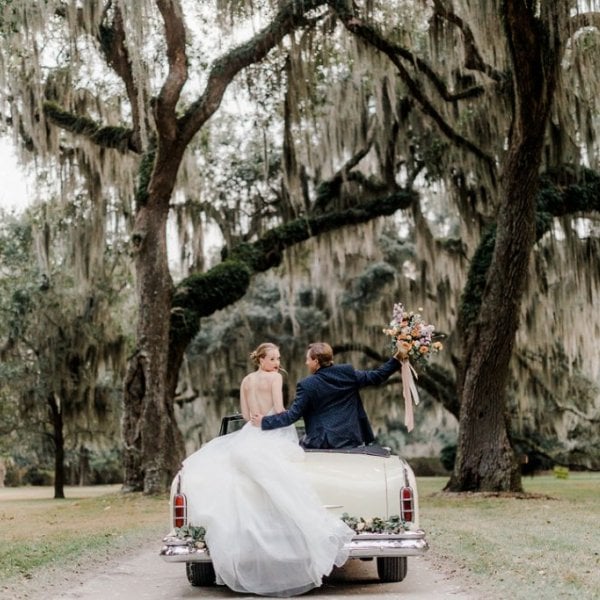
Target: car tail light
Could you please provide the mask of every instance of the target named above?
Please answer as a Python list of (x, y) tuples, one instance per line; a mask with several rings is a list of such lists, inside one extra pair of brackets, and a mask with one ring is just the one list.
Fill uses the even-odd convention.
[(179, 493), (174, 495), (173, 500), (173, 520), (174, 526), (178, 528), (182, 527), (187, 524), (187, 500), (184, 494)]
[(414, 500), (413, 491), (411, 487), (402, 487), (400, 494), (400, 498), (401, 516), (402, 520), (408, 522), (412, 522), (414, 517)]

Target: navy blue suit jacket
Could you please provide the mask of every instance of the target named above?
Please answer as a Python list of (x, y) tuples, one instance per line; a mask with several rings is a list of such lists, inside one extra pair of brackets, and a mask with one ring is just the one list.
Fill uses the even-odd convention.
[(353, 447), (374, 442), (374, 436), (359, 394), (359, 388), (382, 383), (401, 367), (396, 359), (392, 358), (376, 369), (363, 371), (355, 370), (351, 364), (334, 365), (320, 368), (313, 374), (300, 381), (297, 386), (295, 399), (289, 410), (262, 418), (261, 429), (268, 430), (288, 426), (303, 416), (307, 434), (301, 441), (302, 445), (308, 448), (330, 448)]

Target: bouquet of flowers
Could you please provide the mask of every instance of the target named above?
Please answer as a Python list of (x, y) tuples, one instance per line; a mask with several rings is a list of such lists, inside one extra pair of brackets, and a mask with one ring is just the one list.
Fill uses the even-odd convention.
[(409, 433), (414, 427), (414, 420), (412, 404), (418, 405), (419, 399), (415, 381), (418, 377), (410, 361), (421, 362), (428, 360), (432, 353), (439, 352), (443, 347), (440, 341), (433, 341), (434, 331), (434, 326), (425, 322), (420, 314), (410, 311), (406, 311), (402, 303), (395, 303), (393, 309), (393, 315), (388, 327), (383, 329), (384, 333), (392, 338), (392, 351), (399, 357), (401, 364), (401, 373), (403, 388), (403, 394), (405, 402), (405, 424)]
[(438, 341), (433, 342), (434, 326), (425, 323), (421, 315), (412, 311), (406, 311), (402, 303), (395, 303), (393, 309), (393, 315), (388, 327), (383, 330), (385, 334), (392, 337), (392, 349), (394, 353), (400, 351), (401, 355), (416, 362), (427, 360), (432, 353), (439, 352), (444, 346)]

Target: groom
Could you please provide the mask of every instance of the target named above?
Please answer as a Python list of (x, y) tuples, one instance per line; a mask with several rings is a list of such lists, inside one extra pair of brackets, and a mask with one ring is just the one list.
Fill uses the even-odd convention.
[(376, 369), (364, 371), (354, 369), (351, 364), (333, 365), (333, 350), (328, 343), (318, 342), (309, 345), (306, 357), (306, 364), (311, 374), (297, 383), (295, 399), (288, 411), (268, 416), (252, 415), (251, 420), (253, 424), (267, 430), (288, 426), (303, 416), (307, 434), (301, 439), (301, 445), (307, 448), (332, 448), (355, 447), (373, 442), (374, 436), (359, 394), (359, 389), (366, 386), (381, 384), (400, 368), (400, 357), (399, 353)]

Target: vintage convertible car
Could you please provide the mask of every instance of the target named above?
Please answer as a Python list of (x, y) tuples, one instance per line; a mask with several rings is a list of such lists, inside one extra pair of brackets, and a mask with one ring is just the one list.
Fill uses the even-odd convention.
[[(357, 533), (349, 544), (349, 559), (376, 560), (379, 578), (383, 582), (403, 581), (407, 572), (407, 557), (423, 555), (428, 549), (425, 533), (419, 526), (419, 512), (416, 482), (412, 469), (403, 459), (380, 446), (373, 445), (350, 449), (330, 450), (307, 450), (303, 465), (325, 507), (344, 520)], [(170, 500), (170, 511), (173, 530), (164, 538), (160, 555), (168, 562), (185, 562), (188, 581), (195, 586), (208, 586), (216, 583), (209, 550), (203, 542), (203, 529), (200, 524), (188, 523), (187, 516), (188, 511), (185, 478), (181, 470), (172, 481)], [(223, 418), (219, 436), (239, 429), (245, 423), (240, 414)]]

